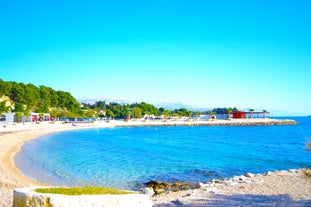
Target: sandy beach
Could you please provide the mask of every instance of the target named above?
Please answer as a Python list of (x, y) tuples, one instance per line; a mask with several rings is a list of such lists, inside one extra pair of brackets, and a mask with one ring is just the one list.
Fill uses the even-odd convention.
[[(191, 190), (165, 193), (159, 196), (152, 197), (155, 206), (254, 206), (258, 205), (263, 206), (311, 206), (311, 178), (307, 178), (301, 170), (292, 170), (291, 172), (285, 171), (270, 173), (266, 176), (262, 175), (258, 175), (245, 178), (238, 178), (208, 183), (200, 184), (200, 188)], [(48, 123), (32, 124), (0, 125), (0, 207), (5, 207), (12, 206), (13, 198), (13, 190), (20, 187), (46, 185), (42, 183), (39, 183), (23, 175), (14, 165), (14, 156), (25, 142), (42, 135), (68, 130), (75, 130), (89, 128), (127, 126), (165, 125), (250, 125), (287, 124), (276, 120), (266, 119), (254, 119), (252, 120), (233, 120), (229, 121), (225, 120), (208, 121), (172, 121), (168, 122), (160, 121), (133, 121), (127, 122), (121, 121), (99, 122), (87, 124), (75, 124), (77, 125), (56, 123), (52, 124)]]

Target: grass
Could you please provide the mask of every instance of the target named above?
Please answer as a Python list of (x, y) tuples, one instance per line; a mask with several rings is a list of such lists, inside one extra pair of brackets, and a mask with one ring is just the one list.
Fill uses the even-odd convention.
[(121, 194), (133, 194), (136, 192), (118, 190), (118, 189), (109, 188), (93, 187), (69, 187), (71, 188), (63, 187), (57, 187), (53, 188), (39, 188), (35, 190), (35, 192), (42, 193), (54, 194), (71, 195), (103, 195), (108, 194), (112, 195)]

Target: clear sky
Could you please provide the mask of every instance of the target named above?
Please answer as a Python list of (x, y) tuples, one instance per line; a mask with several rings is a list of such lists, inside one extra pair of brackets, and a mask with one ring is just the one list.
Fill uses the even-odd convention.
[(203, 107), (230, 107), (278, 110), (307, 115), (311, 113), (311, 1), (307, 0), (200, 0), (144, 0), (139, 1), (105, 0), (92, 1), (62, 0), (29, 1), (3, 0), (0, 3), (0, 78), (6, 81), (14, 81), (48, 86), (58, 90), (69, 91), (75, 98), (94, 97), (107, 97), (154, 103), (159, 102), (178, 102)]

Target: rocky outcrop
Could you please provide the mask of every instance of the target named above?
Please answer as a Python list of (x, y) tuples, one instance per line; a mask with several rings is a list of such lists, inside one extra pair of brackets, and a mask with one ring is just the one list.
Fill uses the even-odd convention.
[(20, 188), (14, 190), (14, 196), (13, 207), (67, 207), (129, 207), (152, 207), (152, 202), (148, 195), (140, 194), (101, 195), (89, 195), (73, 196), (54, 194), (48, 194), (38, 193), (34, 191), (37, 188), (31, 187), (29, 188)]
[[(197, 188), (197, 185), (185, 182), (176, 182), (172, 184), (164, 182), (154, 181), (153, 180), (146, 183), (145, 182), (146, 188), (142, 190), (144, 191), (144, 192), (148, 190), (145, 189), (152, 189), (154, 193), (154, 195), (158, 195), (165, 192), (171, 191), (175, 192), (181, 190), (185, 190), (190, 189)], [(149, 193), (150, 191), (150, 190), (148, 191)]]

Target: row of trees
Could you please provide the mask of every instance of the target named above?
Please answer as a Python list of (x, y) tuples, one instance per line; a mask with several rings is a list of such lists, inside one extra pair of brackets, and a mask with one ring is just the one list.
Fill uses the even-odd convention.
[(190, 117), (194, 114), (198, 115), (203, 113), (196, 110), (196, 112), (190, 111), (185, 108), (177, 109), (173, 110), (169, 110), (162, 107), (158, 108), (151, 104), (143, 102), (139, 103), (130, 104), (108, 103), (107, 104), (103, 101), (99, 101), (93, 104), (83, 104), (83, 110), (88, 111), (88, 114), (92, 114), (99, 117), (119, 118), (141, 118), (146, 115), (162, 116), (169, 117)]
[[(162, 107), (158, 108), (153, 105), (144, 102), (131, 104), (109, 103), (105, 103), (105, 101), (98, 101), (93, 104), (85, 104), (81, 107), (77, 100), (68, 92), (62, 91), (57, 91), (49, 87), (43, 86), (38, 87), (32, 84), (28, 84), (13, 82), (6, 82), (0, 79), (0, 98), (5, 98), (8, 100), (0, 100), (0, 113), (12, 111), (13, 112), (20, 116), (28, 116), (30, 112), (49, 113), (54, 117), (65, 117), (69, 118), (90, 117), (105, 117), (122, 119), (125, 118), (140, 118), (146, 115), (162, 116), (169, 117), (190, 117), (195, 116), (197, 117), (201, 114), (207, 114), (211, 116), (215, 114), (228, 114), (229, 118), (231, 113), (239, 110), (236, 108), (217, 108), (204, 112), (187, 110), (186, 108), (182, 108), (173, 110), (169, 110)], [(7, 101), (11, 102), (11, 105), (7, 106)], [(255, 110), (249, 109), (250, 113)]]
[[(57, 115), (63, 115), (67, 114), (72, 115), (83, 115), (79, 104), (75, 98), (68, 92), (62, 91), (57, 91), (49, 87), (43, 86), (43, 85), (38, 87), (32, 84), (28, 84), (13, 82), (6, 82), (0, 79), (0, 98), (7, 98), (8, 100), (0, 102), (0, 112), (9, 112), (9, 111), (28, 114), (30, 111), (41, 113), (46, 113), (51, 112)], [(7, 101), (12, 103), (7, 107)]]

